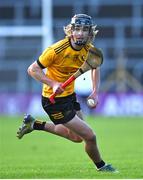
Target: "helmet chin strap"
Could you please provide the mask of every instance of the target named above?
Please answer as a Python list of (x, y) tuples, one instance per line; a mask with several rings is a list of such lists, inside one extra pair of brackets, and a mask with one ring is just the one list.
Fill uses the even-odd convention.
[(79, 39), (79, 41), (75, 39), (74, 38), (73, 36), (71, 37), (75, 44), (79, 46), (81, 46), (85, 45), (87, 41), (80, 41)]
[(79, 46), (87, 44), (85, 43), (87, 42), (78, 41), (74, 41), (75, 44)]

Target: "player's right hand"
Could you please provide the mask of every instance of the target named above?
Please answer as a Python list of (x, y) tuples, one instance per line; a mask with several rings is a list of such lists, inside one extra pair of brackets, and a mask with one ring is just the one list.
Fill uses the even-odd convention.
[(62, 87), (62, 83), (56, 82), (54, 82), (52, 87), (53, 89), (53, 93), (58, 94), (59, 94), (63, 93), (64, 89)]

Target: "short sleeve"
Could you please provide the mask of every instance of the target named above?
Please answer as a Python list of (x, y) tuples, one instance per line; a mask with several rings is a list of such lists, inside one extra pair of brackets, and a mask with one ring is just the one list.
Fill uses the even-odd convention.
[(50, 66), (52, 63), (54, 59), (55, 53), (53, 49), (51, 48), (47, 48), (39, 57), (38, 61), (38, 65), (39, 63), (41, 67), (44, 68), (45, 66), (45, 68)]

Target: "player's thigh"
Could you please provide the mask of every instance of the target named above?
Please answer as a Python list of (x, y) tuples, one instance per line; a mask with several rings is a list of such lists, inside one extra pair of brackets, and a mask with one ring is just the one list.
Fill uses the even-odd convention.
[(77, 116), (81, 119), (84, 120), (83, 114), (81, 110), (77, 111), (76, 112)]
[(59, 124), (55, 126), (55, 132), (61, 134), (67, 134), (71, 136), (75, 136), (80, 137), (70, 129), (62, 124)]
[(64, 126), (65, 126), (75, 133), (79, 136), (86, 140), (90, 140), (91, 139), (95, 136), (93, 131), (90, 127), (86, 122), (82, 120), (76, 115), (72, 120), (64, 124)]

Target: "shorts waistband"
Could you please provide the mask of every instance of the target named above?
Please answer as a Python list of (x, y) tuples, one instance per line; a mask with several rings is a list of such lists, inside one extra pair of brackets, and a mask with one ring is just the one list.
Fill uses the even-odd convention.
[[(66, 99), (76, 96), (76, 93), (73, 93), (67, 96), (61, 97), (56, 97), (53, 99), (58, 100)], [(42, 98), (45, 99), (49, 100), (49, 98), (42, 95)]]

